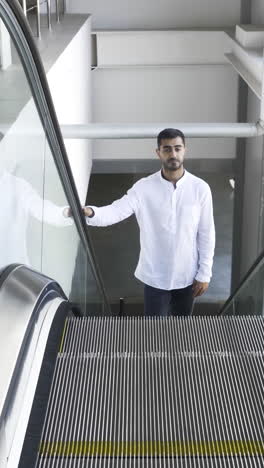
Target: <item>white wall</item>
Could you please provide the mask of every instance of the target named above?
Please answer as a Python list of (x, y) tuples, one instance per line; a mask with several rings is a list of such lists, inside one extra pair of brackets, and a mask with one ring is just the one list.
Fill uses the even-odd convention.
[[(237, 75), (229, 65), (220, 65), (218, 66), (193, 66), (105, 69), (95, 70), (92, 75), (93, 121), (105, 123), (118, 122), (122, 123), (168, 122), (236, 122)], [(156, 144), (154, 140), (96, 140), (93, 145), (93, 157), (101, 159), (132, 158), (150, 158), (155, 157), (153, 150)], [(188, 156), (192, 158), (235, 158), (235, 139), (190, 139), (188, 143)]]
[(67, 0), (67, 11), (70, 13), (91, 13), (93, 17), (93, 29), (102, 29), (106, 28), (113, 29), (124, 29), (132, 28), (144, 29), (205, 27), (203, 26), (215, 27), (224, 25), (231, 26), (240, 22), (240, 0), (136, 0), (74, 0)]
[[(47, 75), (56, 112), (60, 124), (83, 124), (91, 122), (91, 20), (89, 17), (60, 56)], [(71, 280), (75, 267), (75, 260), (79, 243), (79, 237), (75, 227), (60, 229), (44, 224), (43, 239), (46, 255), (43, 256), (42, 268), (45, 273), (59, 280), (67, 294), (71, 291)], [(81, 204), (85, 203), (92, 163), (91, 158), (91, 142), (87, 140), (65, 140), (65, 144)], [(46, 157), (46, 178), (45, 197), (56, 201), (60, 192), (59, 188), (60, 184), (56, 182), (58, 176), (55, 170), (52, 157)]]
[[(58, 119), (61, 124), (84, 124), (91, 121), (91, 18), (88, 18), (70, 43), (50, 70), (47, 75)], [(65, 140), (65, 144), (81, 203), (85, 202), (91, 169), (91, 144), (89, 140)]]
[(228, 64), (225, 54), (231, 51), (230, 42), (230, 38), (224, 31), (193, 29), (192, 30), (146, 31), (105, 31), (94, 33), (96, 35), (97, 55), (97, 67), (148, 65), (162, 66), (166, 65), (201, 64)]

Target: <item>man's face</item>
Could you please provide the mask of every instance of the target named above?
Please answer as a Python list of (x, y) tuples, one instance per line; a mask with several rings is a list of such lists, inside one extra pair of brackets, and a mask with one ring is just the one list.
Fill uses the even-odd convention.
[(178, 136), (178, 137), (171, 139), (162, 139), (161, 142), (160, 148), (156, 150), (157, 154), (161, 160), (162, 166), (165, 170), (170, 171), (174, 171), (179, 169), (183, 165), (184, 157), (186, 149), (183, 143), (182, 138)]

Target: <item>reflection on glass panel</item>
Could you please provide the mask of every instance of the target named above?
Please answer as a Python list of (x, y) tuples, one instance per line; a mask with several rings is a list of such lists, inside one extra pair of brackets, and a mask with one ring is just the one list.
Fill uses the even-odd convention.
[(84, 314), (101, 314), (103, 301), (90, 267), (84, 247), (81, 245), (79, 235), (72, 219), (65, 217), (64, 208), (68, 205), (52, 155), (22, 65), (8, 34), (0, 22), (0, 56), (2, 66), (0, 70), (0, 181), (2, 205), (0, 211), (0, 241), (1, 245), (0, 268), (16, 263), (26, 264), (39, 271), (55, 279), (62, 287), (65, 293)]
[(1, 103), (0, 110), (0, 140), (13, 125), (17, 118), (31, 98), (31, 92), (21, 63), (13, 43), (1, 19), (0, 20), (0, 99)]
[(226, 308), (223, 315), (228, 316), (230, 316), (235, 315), (234, 300), (233, 302), (232, 300)]
[(104, 311), (103, 310), (102, 299), (100, 295), (85, 251), (81, 243), (79, 243), (71, 287), (70, 299), (73, 304), (80, 304), (80, 309), (84, 315), (102, 315)]
[(235, 315), (263, 315), (263, 302), (264, 280), (264, 264), (262, 264), (251, 278), (249, 278), (234, 299), (234, 309)]
[(102, 307), (102, 298), (98, 290), (96, 282), (92, 273), (88, 265), (86, 253), (79, 239), (79, 234), (71, 218), (65, 218), (64, 214), (64, 209), (68, 205), (56, 167), (47, 142), (45, 154), (44, 201), (44, 208), (43, 217), (44, 221), (43, 228), (42, 272), (54, 278), (58, 281), (67, 295), (74, 304), (78, 304), (82, 312), (89, 315), (101, 313)]
[[(0, 239), (1, 245), (0, 268), (12, 263), (25, 263), (40, 271), (41, 263), (42, 213), (43, 171), (45, 136), (24, 72), (9, 36), (5, 40), (5, 48), (9, 40), (10, 52), (10, 63), (5, 62), (5, 67), (0, 70), (0, 130), (1, 134), (0, 149), (0, 182), (2, 197), (2, 204), (0, 212)], [(7, 52), (1, 48), (1, 54)]]

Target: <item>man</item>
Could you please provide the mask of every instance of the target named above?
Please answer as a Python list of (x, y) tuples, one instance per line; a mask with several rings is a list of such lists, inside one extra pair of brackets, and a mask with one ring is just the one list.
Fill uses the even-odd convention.
[(184, 134), (178, 129), (165, 129), (159, 133), (157, 140), (157, 154), (161, 162), (161, 171), (140, 180), (132, 186), (125, 196), (108, 206), (100, 207), (89, 206), (84, 208), (84, 213), (88, 224), (92, 226), (106, 226), (119, 222), (135, 213), (140, 230), (140, 255), (138, 264), (134, 275), (145, 284), (144, 294), (146, 315), (169, 315), (186, 316), (191, 314), (194, 298), (201, 295), (207, 290), (211, 276), (215, 242), (215, 234), (211, 192), (207, 183), (186, 171), (183, 165), (186, 148)]

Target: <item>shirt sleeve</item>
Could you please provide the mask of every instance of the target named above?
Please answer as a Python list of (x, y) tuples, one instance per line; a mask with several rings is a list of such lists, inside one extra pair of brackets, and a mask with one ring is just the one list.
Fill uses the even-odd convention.
[(212, 275), (212, 270), (213, 260), (215, 245), (215, 230), (213, 214), (213, 207), (211, 191), (208, 185), (203, 196), (197, 238), (197, 242), (199, 258), (198, 265), (198, 271), (195, 280), (202, 282), (209, 282)]
[(89, 205), (94, 211), (94, 216), (90, 218), (86, 216), (86, 222), (88, 225), (95, 226), (105, 227), (119, 222), (127, 218), (136, 212), (138, 203), (136, 193), (133, 187), (128, 190), (127, 194), (121, 198), (113, 202), (112, 204), (100, 207)]
[(23, 188), (23, 195), (27, 202), (29, 213), (37, 220), (51, 225), (60, 227), (71, 226), (73, 222), (72, 218), (66, 217), (63, 214), (63, 212), (66, 207), (64, 206), (59, 206), (48, 200), (43, 200), (40, 196), (28, 183), (24, 181)]

